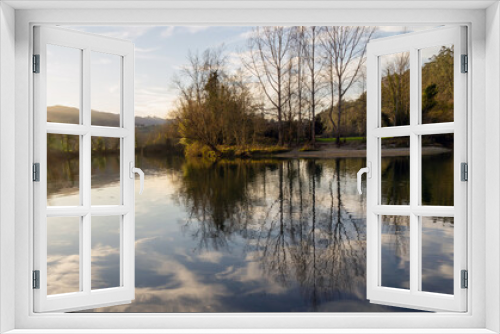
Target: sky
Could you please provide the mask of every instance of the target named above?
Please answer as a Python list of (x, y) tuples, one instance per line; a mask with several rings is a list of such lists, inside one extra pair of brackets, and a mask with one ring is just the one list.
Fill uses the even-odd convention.
[[(78, 30), (132, 41), (135, 45), (135, 115), (144, 117), (149, 116), (168, 118), (168, 112), (174, 108), (177, 92), (173, 84), (173, 77), (187, 61), (188, 52), (202, 52), (206, 49), (223, 45), (227, 54), (236, 54), (246, 48), (246, 41), (253, 27), (249, 26), (77, 26), (65, 27)], [(71, 65), (80, 62), (79, 53), (60, 47), (52, 47), (52, 57), (49, 49), (48, 60), (48, 83), (47, 102), (48, 106), (57, 105), (78, 106), (79, 96), (78, 85), (79, 75)], [(92, 109), (115, 113), (119, 112), (119, 61), (116, 56), (93, 52), (91, 60), (91, 93)], [(415, 27), (389, 26), (391, 27), (380, 27), (374, 38), (386, 37), (414, 31), (432, 28), (427, 26)]]

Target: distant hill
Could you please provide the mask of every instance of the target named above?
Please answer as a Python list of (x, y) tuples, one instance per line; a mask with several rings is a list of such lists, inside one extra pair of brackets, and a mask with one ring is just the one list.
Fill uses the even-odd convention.
[[(77, 108), (62, 106), (52, 106), (47, 108), (47, 121), (51, 122), (70, 123), (74, 124), (79, 122), (79, 113)], [(96, 125), (105, 126), (119, 126), (119, 115), (111, 113), (93, 110), (91, 110), (92, 123)], [(135, 122), (136, 126), (145, 126), (162, 125), (168, 122), (169, 120), (156, 117), (135, 117)]]

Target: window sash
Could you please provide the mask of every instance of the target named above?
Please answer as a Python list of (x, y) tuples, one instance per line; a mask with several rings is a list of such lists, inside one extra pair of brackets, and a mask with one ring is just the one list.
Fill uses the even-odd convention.
[[(32, 235), (31, 182), (24, 176), (30, 174), (31, 160), (28, 154), (17, 156), (16, 167), (22, 176), (16, 176), (16, 182), (21, 187), (16, 197), (28, 200), (16, 202), (16, 263), (24, 263), (28, 258), (30, 263), (16, 266), (16, 275), (19, 279), (16, 285), (16, 317), (17, 328), (72, 328), (93, 328), (88, 332), (99, 332), (98, 328), (132, 328), (144, 328), (136, 332), (144, 332), (146, 328), (193, 328), (194, 324), (200, 328), (232, 328), (234, 332), (243, 327), (254, 328), (257, 324), (266, 328), (304, 328), (311, 333), (316, 328), (360, 328), (360, 323), (368, 333), (370, 328), (398, 328), (397, 332), (405, 332), (404, 328), (421, 328), (423, 333), (428, 328), (471, 328), (468, 332), (485, 332), (485, 305), (484, 282), (485, 267), (484, 256), (484, 229), (491, 225), (482, 212), (484, 178), (480, 166), (484, 162), (482, 137), (471, 137), (468, 145), (477, 152), (469, 167), (470, 186), (469, 193), (475, 193), (474, 203), (468, 202), (468, 215), (472, 218), (478, 233), (471, 234), (471, 243), (468, 247), (471, 255), (468, 261), (473, 270), (475, 279), (470, 280), (469, 301), (471, 307), (467, 313), (359, 314), (348, 313), (336, 314), (276, 314), (271, 316), (255, 314), (104, 314), (32, 314), (31, 281), (24, 279), (30, 275), (33, 248), (29, 236)], [(355, 10), (319, 8), (313, 4), (307, 4), (307, 10), (290, 8), (288, 4), (279, 9), (264, 9), (259, 5), (248, 11), (228, 8), (212, 11), (200, 8), (185, 10), (175, 8), (134, 10), (120, 9), (104, 12), (98, 9), (76, 10), (38, 10), (20, 11), (16, 17), (17, 57), (16, 71), (24, 74), (17, 77), (18, 95), (16, 102), (16, 128), (29, 130), (32, 114), (31, 76), (26, 65), (30, 63), (30, 27), (34, 22), (53, 25), (70, 23), (95, 25), (162, 24), (191, 24), (195, 22), (216, 25), (237, 23), (241, 25), (292, 24), (309, 24), (313, 15), (314, 23), (352, 25), (362, 22), (374, 25), (399, 25), (403, 22), (408, 25), (457, 24), (467, 22), (472, 41), (468, 50), (479, 57), (470, 57), (470, 66), (480, 68), (487, 64), (493, 66), (496, 62), (493, 57), (489, 61), (484, 59), (484, 40), (494, 32), (482, 29), (487, 19), (480, 5), (472, 6), (476, 10), (427, 8), (415, 9), (416, 3), (401, 3), (401, 8), (408, 4), (412, 9), (389, 9), (380, 2), (373, 2), (370, 8), (378, 8), (376, 16), (373, 9), (363, 9)], [(484, 132), (483, 120), (485, 88), (485, 76), (498, 84), (496, 75), (481, 72), (474, 76), (469, 76), (468, 82), (473, 84), (468, 95), (468, 104), (477, 115), (478, 121), (468, 123), (468, 130), (473, 131), (478, 135)], [(29, 141), (16, 142), (16, 150), (27, 152), (32, 150)], [(494, 38), (486, 39), (488, 47), (496, 43)], [(441, 4), (446, 8), (445, 2), (435, 2)], [(496, 286), (498, 282), (486, 286)], [(488, 305), (493, 306), (491, 298)], [(206, 7), (211, 8), (212, 1)], [(478, 169), (472, 168), (477, 163)]]
[[(367, 181), (367, 298), (374, 303), (426, 310), (440, 310), (465, 312), (467, 308), (467, 290), (461, 288), (460, 271), (467, 268), (467, 183), (460, 180), (460, 162), (467, 162), (467, 125), (466, 121), (467, 99), (467, 75), (461, 73), (461, 54), (467, 54), (465, 39), (467, 28), (458, 26), (431, 30), (380, 39), (370, 42), (367, 53), (367, 79), (368, 83), (367, 98), (367, 162), (372, 165), (371, 176)], [(454, 122), (446, 123), (420, 124), (421, 68), (419, 50), (427, 47), (454, 44)], [(442, 216), (454, 217), (454, 295), (447, 295), (420, 291), (422, 278), (421, 256), (422, 252), (420, 220), (421, 216)], [(448, 207), (419, 205), (421, 196), (421, 136), (431, 134), (444, 134), (454, 132), (454, 207)], [(381, 127), (381, 94), (380, 57), (384, 55), (410, 51), (410, 126)], [(410, 216), (410, 286), (408, 290), (392, 288), (381, 286), (382, 263), (381, 214)], [(380, 205), (381, 197), (381, 138), (410, 136), (410, 205)]]
[[(66, 29), (38, 26), (34, 28), (34, 54), (40, 54), (40, 73), (34, 74), (34, 161), (40, 163), (40, 182), (34, 183), (34, 261), (33, 270), (40, 270), (40, 288), (33, 290), (35, 312), (70, 311), (127, 303), (135, 297), (134, 265), (135, 213), (134, 180), (129, 177), (129, 162), (135, 162), (135, 151), (133, 97), (133, 58), (134, 46), (131, 42)], [(82, 50), (81, 53), (80, 124), (47, 123), (46, 114), (46, 87), (47, 81), (46, 46), (50, 44)], [(80, 288), (78, 292), (52, 295), (47, 295), (47, 217), (80, 217), (79, 238), (79, 274)], [(80, 137), (79, 162), (80, 180), (79, 184), (80, 206), (47, 207), (47, 134), (59, 134), (76, 135)], [(120, 118), (121, 127), (117, 128), (91, 125), (90, 88), (91, 65), (90, 60), (91, 52), (101, 52), (121, 56), (121, 103)], [(91, 284), (92, 257), (91, 252), (91, 215), (108, 216), (120, 216), (120, 287), (93, 290)], [(120, 175), (121, 205), (100, 206), (91, 204), (91, 140), (93, 136), (120, 138)]]

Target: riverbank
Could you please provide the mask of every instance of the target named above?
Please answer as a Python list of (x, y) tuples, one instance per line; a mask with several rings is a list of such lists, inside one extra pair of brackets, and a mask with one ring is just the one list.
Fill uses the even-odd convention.
[[(273, 157), (282, 158), (318, 158), (322, 159), (331, 158), (343, 158), (366, 157), (366, 149), (357, 149), (350, 147), (341, 147), (339, 148), (335, 145), (318, 145), (318, 149), (313, 151), (300, 151), (299, 147), (286, 152), (273, 154)], [(410, 156), (410, 150), (407, 148), (384, 148), (382, 151), (382, 157), (406, 156)], [(437, 146), (427, 147), (422, 148), (422, 155), (432, 155), (452, 152), (452, 150), (447, 148)]]
[[(179, 148), (179, 154), (183, 151), (186, 156), (195, 157), (202, 157), (215, 160), (223, 158), (231, 159), (232, 158), (239, 158), (243, 159), (252, 158), (313, 158), (318, 159), (341, 158), (362, 158), (366, 157), (366, 145), (358, 143), (347, 143), (339, 147), (334, 143), (320, 143), (317, 144), (315, 149), (307, 149), (303, 146), (292, 147), (292, 148), (276, 146), (253, 146), (249, 147), (231, 146), (218, 146), (219, 152), (211, 151), (207, 146), (192, 147), (188, 150)], [(382, 149), (382, 157), (410, 156), (409, 148), (402, 147), (398, 147), (394, 145), (390, 145)], [(422, 148), (422, 155), (434, 155), (452, 152), (454, 150), (441, 146), (438, 145), (434, 146), (429, 146)], [(156, 151), (163, 151), (161, 148)]]

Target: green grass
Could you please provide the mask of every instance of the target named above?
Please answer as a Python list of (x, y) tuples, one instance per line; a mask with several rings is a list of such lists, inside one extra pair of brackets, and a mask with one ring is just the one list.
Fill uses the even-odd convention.
[[(364, 138), (362, 137), (345, 137), (347, 138), (341, 137), (341, 142), (345, 142), (343, 141), (350, 142), (363, 141)], [(334, 143), (336, 142), (336, 138), (316, 138), (316, 141), (319, 142), (330, 143)]]

